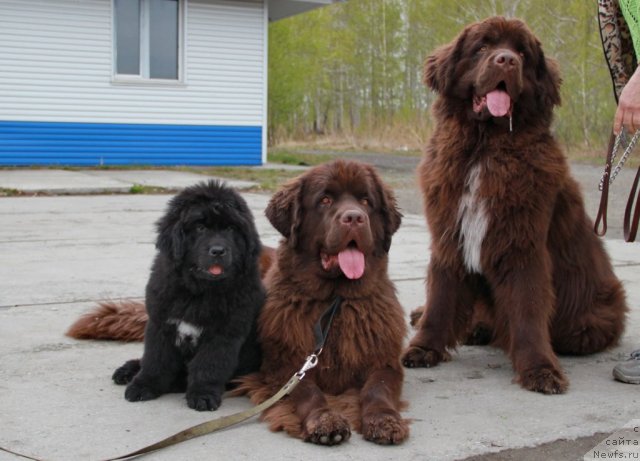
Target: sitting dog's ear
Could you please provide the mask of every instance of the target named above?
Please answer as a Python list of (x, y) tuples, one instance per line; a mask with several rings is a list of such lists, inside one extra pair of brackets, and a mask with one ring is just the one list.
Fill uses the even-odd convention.
[(539, 94), (537, 100), (546, 108), (551, 109), (555, 106), (559, 106), (561, 102), (560, 88), (562, 80), (560, 74), (557, 62), (553, 59), (545, 57), (539, 42), (538, 43), (539, 55), (538, 57), (539, 61), (536, 70), (536, 76), (540, 84), (536, 86), (536, 90)]
[(428, 87), (437, 92), (442, 94), (446, 94), (449, 87), (455, 83), (455, 68), (462, 54), (463, 47), (467, 34), (467, 28), (462, 33), (449, 44), (442, 46), (437, 49), (429, 56), (425, 60), (423, 76), (424, 82)]
[(283, 235), (287, 239), (290, 246), (295, 249), (297, 242), (297, 235), (302, 219), (302, 200), (303, 180), (299, 178), (295, 178), (282, 186), (272, 197), (265, 211), (266, 216), (275, 229)]
[(380, 208), (383, 216), (384, 231), (383, 247), (386, 253), (389, 251), (393, 234), (397, 231), (400, 226), (402, 218), (402, 215), (398, 209), (395, 195), (391, 189), (385, 185), (373, 167), (367, 166), (367, 167), (375, 185), (375, 190), (379, 191)]

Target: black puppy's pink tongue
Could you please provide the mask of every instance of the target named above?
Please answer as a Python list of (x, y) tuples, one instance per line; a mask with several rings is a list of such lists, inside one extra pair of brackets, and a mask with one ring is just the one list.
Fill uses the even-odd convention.
[(496, 89), (486, 94), (487, 107), (492, 116), (497, 117), (501, 117), (507, 115), (510, 109), (511, 105), (511, 101), (510, 97), (506, 92), (502, 90)]
[(220, 275), (222, 274), (224, 270), (222, 266), (220, 265), (213, 265), (209, 267), (208, 271), (213, 275)]
[(363, 275), (365, 268), (365, 258), (362, 252), (355, 248), (348, 248), (338, 253), (338, 262), (340, 268), (347, 278), (354, 280), (355, 279), (359, 279)]

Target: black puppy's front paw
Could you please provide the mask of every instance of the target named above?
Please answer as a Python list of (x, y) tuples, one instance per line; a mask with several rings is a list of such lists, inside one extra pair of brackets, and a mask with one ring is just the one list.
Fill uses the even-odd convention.
[(151, 400), (157, 398), (160, 394), (156, 391), (149, 387), (140, 384), (133, 380), (127, 387), (125, 391), (125, 399), (130, 402), (143, 401)]
[(112, 378), (115, 384), (122, 385), (127, 384), (132, 381), (141, 368), (139, 359), (135, 359), (128, 361), (117, 369), (115, 371), (112, 376)]
[(186, 397), (188, 407), (194, 409), (198, 411), (213, 411), (220, 407), (221, 401), (221, 397), (220, 393), (214, 392), (187, 392)]

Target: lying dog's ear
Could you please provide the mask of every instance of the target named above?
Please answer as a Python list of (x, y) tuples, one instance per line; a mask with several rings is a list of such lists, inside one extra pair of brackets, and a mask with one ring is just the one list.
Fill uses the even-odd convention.
[(433, 90), (442, 94), (446, 93), (448, 88), (456, 81), (454, 76), (456, 64), (460, 59), (463, 49), (463, 45), (467, 35), (467, 29), (465, 29), (450, 43), (440, 47), (434, 51), (435, 52), (425, 59), (423, 80), (426, 85)]
[(286, 238), (291, 247), (295, 248), (297, 244), (297, 235), (302, 219), (302, 200), (303, 180), (300, 178), (295, 178), (282, 186), (272, 197), (265, 211), (266, 216), (275, 229), (279, 232)]
[(367, 166), (367, 167), (375, 185), (375, 189), (379, 192), (380, 207), (383, 218), (384, 231), (383, 246), (385, 252), (389, 251), (393, 234), (397, 231), (401, 224), (402, 216), (398, 208), (395, 195), (391, 189), (385, 185), (373, 167)]

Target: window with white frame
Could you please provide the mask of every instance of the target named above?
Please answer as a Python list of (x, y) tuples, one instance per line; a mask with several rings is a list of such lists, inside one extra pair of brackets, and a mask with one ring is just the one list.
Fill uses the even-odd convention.
[(180, 80), (181, 44), (182, 27), (181, 22), (181, 12), (183, 0), (113, 0), (114, 22), (114, 72), (116, 77), (171, 80)]

